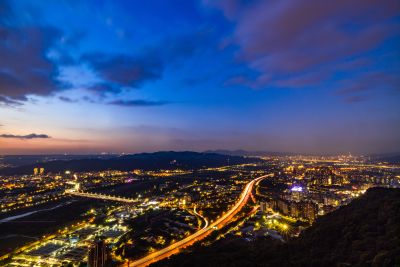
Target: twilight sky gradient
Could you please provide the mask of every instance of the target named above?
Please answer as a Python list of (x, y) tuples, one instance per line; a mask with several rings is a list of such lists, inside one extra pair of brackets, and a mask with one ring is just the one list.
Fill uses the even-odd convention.
[(132, 153), (145, 151), (174, 150), (240, 149), (306, 153), (384, 153), (400, 151), (400, 0), (340, 0), (332, 1), (310, 0), (267, 0), (263, 1), (213, 0), (79, 1), (23, 0), (13, 1), (1, 0), (0, 5), (0, 154), (125, 152)]

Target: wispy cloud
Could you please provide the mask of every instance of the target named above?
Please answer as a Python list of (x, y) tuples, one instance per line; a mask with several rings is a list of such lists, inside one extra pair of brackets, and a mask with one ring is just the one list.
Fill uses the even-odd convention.
[[(3, 106), (14, 107), (21, 106), (23, 103), (20, 101), (24, 101), (28, 99), (22, 99), (16, 100), (6, 97), (0, 95), (0, 107), (1, 105)], [(0, 88), (1, 90), (1, 86)]]
[(356, 103), (366, 101), (368, 98), (365, 96), (361, 96), (355, 95), (357, 96), (350, 96), (345, 98), (344, 101), (347, 103)]
[(59, 99), (64, 102), (71, 103), (75, 103), (78, 101), (73, 99), (72, 99), (68, 97), (62, 96), (60, 96)]
[(110, 102), (107, 104), (114, 105), (129, 107), (135, 107), (154, 106), (161, 106), (169, 104), (171, 104), (171, 102), (165, 101), (155, 101), (139, 99), (134, 99), (136, 100), (118, 100)]
[(0, 134), (0, 138), (20, 139), (24, 140), (29, 139), (43, 139), (52, 138), (49, 135), (45, 134), (39, 134), (31, 133), (33, 134), (23, 135), (5, 134)]

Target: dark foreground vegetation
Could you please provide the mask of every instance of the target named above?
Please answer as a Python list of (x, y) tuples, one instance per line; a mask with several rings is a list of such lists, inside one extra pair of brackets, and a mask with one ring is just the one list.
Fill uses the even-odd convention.
[(220, 241), (208, 247), (195, 246), (191, 251), (173, 256), (169, 259), (157, 263), (150, 266), (220, 266), (302, 266), (306, 267), (321, 266), (356, 266), (387, 267), (400, 266), (400, 189), (372, 188), (364, 195), (346, 206), (318, 219), (314, 225), (303, 232), (301, 236), (284, 243), (267, 239), (258, 240), (253, 242), (248, 242), (243, 239), (235, 238)]

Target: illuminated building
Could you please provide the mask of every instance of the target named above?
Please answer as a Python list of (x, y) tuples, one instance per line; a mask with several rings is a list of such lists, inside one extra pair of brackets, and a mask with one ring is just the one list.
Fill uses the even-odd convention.
[(289, 202), (286, 201), (281, 199), (278, 199), (277, 202), (277, 207), (279, 211), (286, 215), (290, 214), (289, 213)]
[(294, 186), (290, 189), (291, 195), (292, 200), (296, 201), (300, 201), (302, 198), (306, 193), (306, 189), (301, 186)]
[(301, 217), (302, 207), (301, 203), (293, 202), (291, 202), (290, 207), (290, 216), (296, 218), (297, 218)]
[(39, 173), (39, 169), (38, 168), (34, 168), (34, 175), (38, 175)]
[(318, 207), (315, 203), (311, 202), (303, 202), (303, 212), (302, 217), (303, 217), (312, 223), (313, 222), (314, 222), (317, 216), (318, 211)]
[(269, 208), (269, 204), (266, 202), (260, 202), (260, 210), (264, 213), (266, 213), (267, 212)]
[(106, 265), (107, 259), (107, 248), (105, 243), (104, 240), (96, 240), (93, 244), (89, 251), (88, 258), (88, 267), (102, 267)]
[(40, 168), (40, 173), (41, 175), (44, 174), (45, 169), (44, 168)]
[(189, 206), (191, 204), (192, 200), (191, 196), (187, 195), (184, 195), (179, 201), (179, 206), (184, 207)]

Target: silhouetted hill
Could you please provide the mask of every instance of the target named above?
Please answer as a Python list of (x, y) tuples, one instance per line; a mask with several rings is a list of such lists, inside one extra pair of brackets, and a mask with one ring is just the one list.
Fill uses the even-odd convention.
[(10, 155), (0, 156), (0, 163), (1, 163), (10, 167), (16, 167), (20, 166), (36, 164), (44, 162), (48, 162), (57, 160), (61, 160), (65, 161), (67, 160), (90, 159), (96, 159), (94, 158), (102, 159), (106, 159), (118, 157), (118, 154), (106, 154), (80, 155), (58, 154), (52, 154), (50, 155)]
[(390, 163), (391, 164), (399, 164), (400, 162), (400, 153), (392, 153), (388, 154), (372, 155), (371, 154), (371, 159), (375, 161), (386, 162)]
[(355, 200), (348, 205), (318, 219), (316, 223), (302, 233), (300, 237), (290, 240), (286, 243), (282, 243), (272, 240), (260, 240), (253, 242), (248, 242), (238, 238), (231, 240), (222, 240), (209, 247), (197, 247), (190, 253), (183, 253), (150, 266), (189, 266), (193, 267), (202, 266), (275, 266), (283, 267), (288, 266), (314, 267), (318, 266), (357, 266), (386, 267), (400, 266), (400, 189), (373, 188), (360, 198)]
[(292, 153), (275, 152), (265, 151), (256, 151), (236, 150), (224, 150), (220, 149), (218, 150), (209, 150), (204, 152), (207, 153), (215, 153), (224, 155), (239, 156), (282, 156), (295, 155)]
[(151, 170), (164, 169), (198, 169), (204, 167), (217, 167), (221, 166), (255, 162), (259, 161), (258, 159), (224, 155), (212, 153), (182, 152), (157, 152), (155, 153), (145, 153), (128, 155), (107, 159), (101, 159), (95, 158), (89, 159), (67, 160), (59, 160), (10, 168), (5, 168), (0, 170), (0, 175), (27, 174), (31, 174), (34, 167), (44, 167), (46, 172), (56, 173), (70, 170), (75, 172), (92, 171), (115, 170), (127, 171), (137, 169)]

